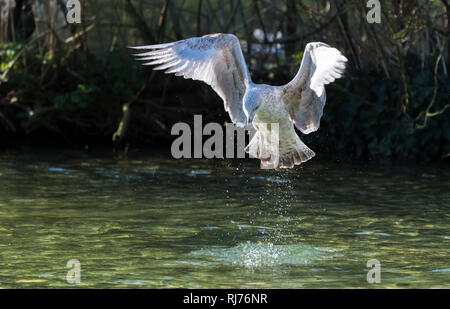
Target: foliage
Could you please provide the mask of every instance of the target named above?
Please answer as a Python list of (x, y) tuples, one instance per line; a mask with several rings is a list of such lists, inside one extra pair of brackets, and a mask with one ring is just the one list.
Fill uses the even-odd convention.
[[(351, 81), (340, 81), (333, 87), (329, 87), (328, 96), (329, 104), (326, 106), (321, 128), (318, 132), (318, 138), (321, 142), (329, 150), (334, 149), (344, 157), (364, 159), (395, 158), (403, 160), (408, 159), (416, 159), (420, 161), (440, 160), (450, 152), (450, 121), (449, 113), (445, 113), (429, 121), (425, 127), (419, 128), (424, 121), (423, 117), (418, 119), (391, 107), (391, 102), (397, 102), (400, 85), (388, 79), (378, 72), (373, 71), (363, 73), (363, 78), (355, 79)], [(433, 73), (430, 69), (421, 71), (419, 67), (415, 67), (416, 75), (411, 83), (413, 108), (411, 114), (417, 115), (429, 105), (434, 88)], [(438, 88), (435, 110), (443, 109), (446, 102), (449, 102), (450, 80), (441, 73)], [(312, 141), (317, 139), (317, 137), (312, 137)]]
[[(0, 20), (0, 136), (14, 141), (31, 137), (37, 140), (49, 140), (49, 136), (75, 143), (101, 142), (110, 144), (112, 135), (118, 140), (137, 144), (171, 142), (170, 127), (177, 121), (191, 122), (194, 114), (204, 114), (204, 121), (229, 121), (219, 98), (212, 90), (202, 84), (155, 73), (136, 64), (126, 46), (169, 41), (214, 32), (230, 32), (239, 35), (254, 81), (280, 85), (290, 80), (298, 69), (305, 44), (310, 41), (323, 41), (342, 50), (349, 60), (349, 67), (345, 77), (327, 88), (328, 101), (319, 131), (304, 137), (313, 149), (345, 158), (365, 160), (387, 158), (427, 161), (438, 161), (450, 155), (449, 82), (447, 67), (450, 56), (448, 43), (450, 6), (447, 0), (433, 1), (420, 0), (406, 1), (382, 1), (382, 24), (369, 24), (366, 20), (367, 8), (364, 1), (303, 1), (291, 0), (270, 2), (265, 0), (241, 1), (225, 1), (193, 0), (176, 2), (164, 0), (147, 1), (127, 0), (83, 1), (83, 23), (76, 25), (66, 23), (64, 0), (39, 1), (36, 32), (25, 40), (12, 40), (3, 29), (8, 20)], [(254, 29), (263, 29), (264, 39), (257, 39), (253, 34)], [(283, 32), (282, 38), (272, 38), (277, 31)]]

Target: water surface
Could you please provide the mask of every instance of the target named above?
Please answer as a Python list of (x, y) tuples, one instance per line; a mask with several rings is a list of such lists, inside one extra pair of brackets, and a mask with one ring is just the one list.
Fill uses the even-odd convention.
[[(450, 196), (449, 169), (406, 167), (399, 168), (375, 166), (367, 167), (313, 160), (293, 170), (279, 172), (260, 170), (256, 161), (222, 160), (175, 160), (163, 155), (140, 152), (124, 156), (120, 154), (46, 149), (40, 151), (0, 152), (0, 288), (49, 288), (53, 287), (138, 288), (450, 288), (449, 250), (450, 246)], [(75, 258), (81, 262), (81, 283), (77, 285), (66, 282), (66, 262)], [(381, 264), (381, 284), (369, 284), (366, 279), (369, 259), (378, 259)]]

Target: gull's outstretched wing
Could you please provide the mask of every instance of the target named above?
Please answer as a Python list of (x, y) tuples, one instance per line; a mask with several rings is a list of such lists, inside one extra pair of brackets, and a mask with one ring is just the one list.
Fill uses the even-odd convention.
[(243, 110), (243, 98), (247, 88), (251, 80), (245, 60), (243, 56), (239, 41), (237, 37), (231, 34), (220, 34), (222, 33), (197, 37), (170, 43), (136, 47), (132, 47), (137, 49), (152, 50), (152, 51), (137, 54), (139, 60), (147, 61), (143, 65), (158, 65), (154, 70), (166, 70), (165, 73), (174, 73), (179, 76), (196, 80), (200, 80), (210, 85), (223, 100), (225, 109), (229, 114), (232, 121), (237, 125), (244, 126), (248, 123)]
[(308, 134), (315, 131), (319, 128), (324, 106), (326, 101), (325, 85), (331, 83), (336, 79), (343, 75), (347, 58), (342, 55), (337, 49), (333, 48), (326, 44), (318, 42), (307, 44), (299, 71), (293, 80), (284, 86), (282, 98), (296, 127), (304, 134)]

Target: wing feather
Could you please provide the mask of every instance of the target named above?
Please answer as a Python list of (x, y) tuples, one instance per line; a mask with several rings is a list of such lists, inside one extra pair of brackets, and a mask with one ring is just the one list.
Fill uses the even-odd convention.
[(338, 50), (320, 42), (307, 44), (299, 71), (292, 81), (283, 87), (283, 100), (295, 125), (302, 133), (307, 134), (315, 131), (319, 128), (322, 115), (326, 100), (325, 85), (332, 83), (343, 75), (347, 58), (342, 55)]
[(242, 103), (243, 97), (251, 80), (239, 42), (236, 36), (229, 34), (213, 34), (169, 43), (153, 45), (132, 47), (141, 50), (152, 50), (144, 53), (137, 54), (138, 59), (144, 61), (144, 65), (157, 65), (154, 70), (166, 70), (165, 73), (174, 73), (178, 76), (182, 76), (188, 79), (200, 80), (211, 86), (223, 100), (225, 110), (229, 112), (231, 120), (238, 125), (246, 125), (246, 117), (243, 111)]

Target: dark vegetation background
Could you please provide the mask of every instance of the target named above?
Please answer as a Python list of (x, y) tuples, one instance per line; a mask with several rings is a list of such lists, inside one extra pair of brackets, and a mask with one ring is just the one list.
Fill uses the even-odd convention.
[[(298, 70), (304, 47), (309, 41), (323, 41), (341, 50), (350, 59), (346, 77), (327, 87), (328, 100), (319, 132), (302, 137), (311, 148), (341, 158), (375, 160), (386, 158), (419, 162), (447, 162), (450, 155), (450, 86), (448, 74), (450, 25), (450, 0), (381, 0), (381, 24), (369, 24), (365, 18), (369, 9), (365, 0), (310, 1), (306, 0), (217, 0), (82, 0), (82, 24), (67, 24), (65, 17), (67, 10), (64, 0), (34, 1), (30, 0), (0, 1), (0, 146), (23, 144), (42, 145), (113, 145), (138, 147), (170, 144), (174, 138), (170, 134), (171, 126), (178, 121), (193, 122), (193, 114), (202, 114), (204, 122), (222, 122), (229, 121), (219, 97), (205, 84), (151, 71), (148, 67), (141, 67), (131, 56), (127, 46), (171, 41), (218, 32), (234, 33), (239, 37), (254, 81), (277, 85), (287, 83)], [(254, 35), (256, 28), (262, 36)]]

